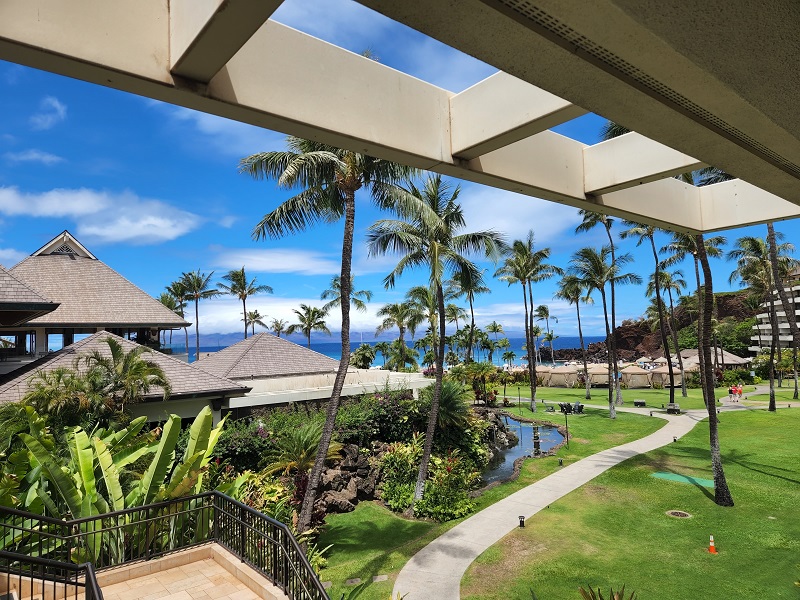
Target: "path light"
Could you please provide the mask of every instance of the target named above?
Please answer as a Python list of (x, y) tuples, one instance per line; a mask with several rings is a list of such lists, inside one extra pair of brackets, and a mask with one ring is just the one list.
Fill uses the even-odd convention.
[(678, 441), (677, 436), (673, 436), (673, 442), (677, 442)]
[(563, 467), (563, 459), (561, 458), (559, 458), (559, 466), (562, 467)]
[(525, 519), (524, 515), (521, 515), (517, 518), (519, 518), (519, 526), (520, 528), (524, 528), (525, 526)]
[(653, 411), (650, 411), (650, 417), (654, 416), (653, 415)]

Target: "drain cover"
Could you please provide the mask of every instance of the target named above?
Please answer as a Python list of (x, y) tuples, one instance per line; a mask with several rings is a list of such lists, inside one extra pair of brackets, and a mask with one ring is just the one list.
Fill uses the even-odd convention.
[(671, 510), (666, 512), (667, 515), (670, 516), (678, 518), (690, 518), (692, 515), (684, 511), (675, 510)]

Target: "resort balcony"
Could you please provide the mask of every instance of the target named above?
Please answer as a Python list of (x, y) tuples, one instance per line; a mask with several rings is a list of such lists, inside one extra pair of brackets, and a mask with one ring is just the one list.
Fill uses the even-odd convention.
[(0, 508), (0, 526), (3, 544), (0, 554), (0, 594), (11, 600), (330, 600), (302, 550), (286, 525), (218, 492), (202, 494), (100, 515), (66, 521), (7, 508)]

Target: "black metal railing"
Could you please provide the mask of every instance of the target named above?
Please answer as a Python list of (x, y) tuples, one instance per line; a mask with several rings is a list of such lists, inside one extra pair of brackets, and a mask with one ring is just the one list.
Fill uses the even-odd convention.
[(81, 564), (69, 563), (4, 551), (0, 551), (0, 592), (8, 598), (15, 598), (19, 600), (35, 599), (42, 600), (103, 600), (92, 565), (87, 563)]
[(206, 493), (95, 516), (65, 521), (0, 507), (0, 548), (20, 554), (42, 557), (61, 562), (89, 562), (98, 570), (141, 560), (149, 560), (175, 551), (215, 541), (282, 589), (293, 600), (330, 600), (298, 543), (286, 525), (218, 492)]

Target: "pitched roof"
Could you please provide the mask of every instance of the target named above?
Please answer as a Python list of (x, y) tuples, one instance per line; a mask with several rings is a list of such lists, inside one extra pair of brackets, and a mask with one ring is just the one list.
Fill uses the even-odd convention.
[(0, 326), (10, 326), (19, 324), (54, 310), (58, 305), (34, 290), (24, 282), (15, 277), (0, 265)]
[[(104, 340), (111, 338), (117, 340), (126, 352), (138, 347), (138, 344), (106, 332), (98, 332), (63, 349), (45, 356), (18, 369), (0, 377), (0, 403), (20, 401), (30, 389), (29, 383), (32, 376), (40, 370), (51, 371), (58, 367), (77, 368), (84, 371), (85, 366), (75, 361), (81, 357), (89, 354), (96, 350), (102, 354), (110, 357), (109, 345)], [(225, 378), (214, 375), (189, 364), (157, 351), (150, 351), (142, 356), (160, 366), (173, 389), (170, 398), (211, 395), (244, 396), (251, 388)], [(160, 399), (163, 393), (161, 389), (153, 387), (145, 399)]]
[(65, 231), (11, 269), (10, 273), (34, 291), (60, 304), (54, 311), (31, 320), (30, 326), (44, 326), (141, 327), (182, 327), (189, 324), (167, 308), (92, 255)]
[[(712, 356), (712, 361), (716, 350), (719, 361), (727, 365), (745, 365), (751, 363), (752, 359), (740, 357), (729, 352), (719, 347), (713, 348), (712, 346), (711, 350)], [(680, 352), (681, 356), (684, 360), (688, 360), (696, 362), (699, 361), (697, 349), (687, 349)]]
[(266, 333), (259, 333), (202, 359), (195, 363), (199, 368), (216, 375), (233, 379), (265, 378), (330, 372), (338, 369), (339, 361), (303, 347), (288, 340)]

